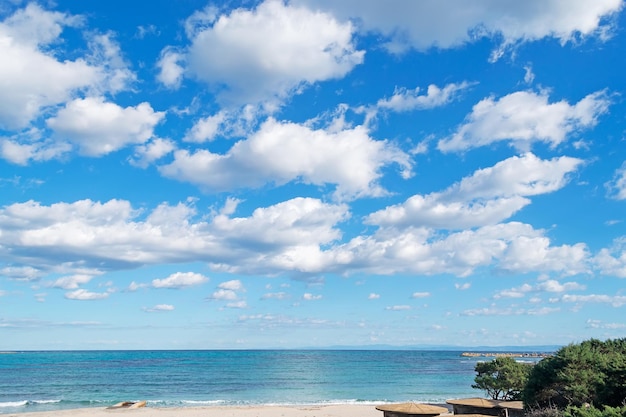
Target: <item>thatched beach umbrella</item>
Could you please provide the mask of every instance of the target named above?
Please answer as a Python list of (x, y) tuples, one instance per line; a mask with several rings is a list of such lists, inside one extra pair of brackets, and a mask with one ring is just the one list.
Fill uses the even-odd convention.
[(448, 408), (426, 404), (419, 404), (410, 402), (412, 403), (388, 404), (377, 406), (376, 409), (383, 412), (385, 417), (399, 417), (416, 416), (420, 417), (431, 416), (437, 416), (443, 413), (448, 413)]

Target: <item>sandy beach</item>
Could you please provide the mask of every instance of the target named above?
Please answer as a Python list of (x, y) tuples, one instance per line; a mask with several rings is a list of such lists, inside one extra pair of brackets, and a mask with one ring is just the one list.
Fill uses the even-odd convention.
[(114, 410), (105, 408), (86, 408), (26, 413), (20, 413), (6, 414), (6, 416), (17, 417), (383, 417), (383, 412), (376, 410), (374, 405), (313, 405), (309, 406), (254, 406), (246, 407), (230, 406), (220, 407), (216, 406), (206, 407), (185, 407), (157, 408), (149, 407), (134, 409), (118, 409)]

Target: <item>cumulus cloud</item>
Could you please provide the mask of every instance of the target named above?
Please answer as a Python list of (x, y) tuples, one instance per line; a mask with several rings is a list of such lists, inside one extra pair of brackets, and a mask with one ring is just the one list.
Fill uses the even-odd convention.
[(90, 275), (80, 274), (76, 274), (69, 276), (63, 277), (56, 280), (51, 284), (52, 287), (66, 289), (77, 289), (80, 285), (85, 284), (89, 282), (94, 278)]
[(294, 4), (305, 4), (313, 8), (322, 8), (343, 19), (354, 18), (360, 22), (362, 31), (376, 31), (387, 37), (387, 48), (393, 52), (401, 52), (409, 48), (426, 50), (432, 47), (451, 48), (486, 37), (495, 37), (502, 40), (503, 46), (494, 52), (495, 58), (506, 45), (554, 37), (563, 44), (579, 37), (597, 36), (603, 39), (611, 22), (606, 20), (622, 8), (621, 0), (600, 0), (592, 2), (584, 0), (573, 0), (566, 2), (555, 0), (532, 0), (521, 2), (508, 1), (495, 3), (488, 0), (480, 0), (469, 3), (434, 0), (424, 1), (398, 0), (382, 3), (375, 0), (346, 0), (339, 2), (328, 0), (295, 0)]
[(602, 275), (613, 276), (620, 278), (626, 278), (626, 250), (624, 249), (626, 241), (626, 238), (623, 237), (615, 240), (613, 247), (601, 249), (598, 254), (594, 258), (594, 263)]
[(102, 293), (97, 293), (93, 292), (83, 289), (78, 289), (73, 291), (72, 291), (65, 294), (65, 298), (74, 300), (89, 301), (94, 300), (98, 300), (108, 298), (109, 294), (108, 292)]
[(460, 229), (498, 223), (508, 218), (531, 202), (527, 197), (553, 192), (565, 186), (568, 181), (568, 175), (575, 171), (584, 161), (569, 157), (559, 157), (548, 160), (543, 160), (532, 154), (528, 153), (523, 155), (509, 158), (491, 167), (478, 170), (441, 192), (436, 192), (426, 195), (414, 195), (401, 204), (391, 206), (371, 214), (366, 219), (366, 223), (384, 226), (420, 226), (447, 229)]
[(131, 144), (141, 144), (147, 142), (153, 135), (153, 129), (164, 117), (164, 112), (155, 112), (149, 104), (145, 102), (134, 107), (130, 106), (123, 108), (114, 103), (108, 102), (102, 97), (89, 97), (84, 99), (77, 99), (70, 102), (53, 117), (47, 120), (47, 124), (60, 137), (77, 145), (81, 153), (88, 156), (101, 156), (120, 149)]
[(539, 272), (556, 272), (566, 275), (589, 272), (589, 255), (586, 245), (582, 244), (551, 246), (549, 238), (543, 235), (543, 231), (534, 229), (529, 225), (515, 222), (485, 226), (474, 230), (468, 230), (442, 235), (431, 229), (411, 227), (383, 227), (371, 236), (359, 236), (344, 244), (336, 246), (328, 255), (337, 263), (349, 264), (351, 272), (366, 272), (386, 275), (403, 272), (428, 275), (443, 273), (449, 273), (459, 276), (467, 276), (479, 267), (488, 265), (506, 272), (521, 273), (534, 271)]
[(131, 164), (139, 167), (144, 168), (174, 151), (176, 148), (175, 142), (166, 139), (158, 138), (154, 138), (147, 143), (135, 146), (133, 157), (128, 160)]
[(593, 126), (597, 123), (598, 116), (606, 112), (610, 103), (604, 91), (589, 94), (573, 106), (565, 101), (549, 103), (547, 94), (527, 91), (519, 91), (497, 99), (492, 97), (484, 99), (474, 106), (471, 114), (466, 117), (466, 122), (460, 126), (454, 134), (438, 142), (438, 149), (444, 152), (456, 152), (489, 145), (496, 142), (507, 141), (519, 149), (527, 151), (534, 142), (544, 142), (553, 148), (565, 141), (568, 135)]
[(226, 290), (235, 291), (245, 291), (244, 287), (241, 281), (239, 280), (232, 280), (224, 282), (223, 282), (218, 285), (218, 288)]
[(236, 9), (227, 14), (216, 16), (214, 10), (198, 15), (194, 14), (186, 26), (191, 42), (187, 53), (188, 70), (195, 77), (211, 85), (224, 87), (220, 94), (223, 99), (240, 104), (283, 99), (304, 85), (343, 76), (363, 61), (364, 52), (356, 50), (352, 42), (353, 28), (349, 22), (339, 22), (332, 15), (285, 3), (280, 0), (268, 0), (258, 5), (254, 10)]
[(278, 122), (270, 117), (251, 138), (237, 142), (226, 154), (216, 154), (206, 150), (200, 150), (194, 153), (184, 150), (175, 151), (173, 163), (160, 167), (161, 173), (167, 177), (198, 184), (208, 190), (225, 191), (237, 188), (255, 188), (271, 183), (278, 185), (297, 180), (314, 185), (336, 184), (335, 197), (339, 199), (381, 195), (385, 192), (378, 183), (382, 168), (391, 164), (400, 164), (404, 178), (410, 176), (412, 165), (408, 155), (386, 141), (372, 140), (365, 128), (360, 127), (334, 132), (323, 130), (314, 130), (306, 126), (288, 122)]
[(309, 293), (304, 293), (302, 297), (304, 300), (309, 301), (313, 301), (322, 299), (323, 297), (322, 295)]
[[(77, 274), (89, 267), (104, 270), (115, 270), (164, 263), (205, 262), (218, 272), (256, 274), (288, 274), (353, 273), (365, 272), (378, 274), (409, 273), (429, 275), (443, 273), (466, 276), (477, 268), (488, 266), (511, 272), (553, 272), (565, 275), (586, 272), (589, 268), (589, 254), (584, 244), (554, 246), (541, 230), (516, 222), (485, 226), (472, 230), (441, 234), (432, 229), (412, 227), (381, 227), (372, 235), (356, 236), (343, 243), (338, 224), (349, 218), (347, 206), (340, 204), (329, 204), (313, 198), (297, 198), (274, 205), (256, 209), (248, 217), (236, 217), (231, 212), (217, 213), (211, 218), (198, 217), (192, 203), (173, 205), (163, 204), (148, 212), (135, 211), (127, 201), (113, 200), (103, 203), (84, 200), (73, 203), (59, 203), (48, 206), (31, 201), (9, 205), (0, 209), (0, 257), (10, 253), (16, 267), (29, 265), (46, 273), (63, 264), (68, 272)], [(197, 282), (199, 277), (178, 275), (158, 282), (167, 285)], [(228, 288), (217, 288), (216, 298), (230, 297), (236, 292)], [(235, 282), (227, 284), (231, 289), (237, 286)]]
[(473, 84), (467, 82), (457, 83), (453, 83), (449, 84), (442, 88), (435, 85), (429, 85), (425, 94), (421, 94), (422, 90), (418, 87), (413, 90), (408, 90), (405, 88), (396, 89), (392, 97), (379, 100), (376, 106), (379, 109), (387, 109), (399, 112), (428, 109), (443, 106), (456, 99), (461, 92)]
[(152, 282), (152, 286), (155, 288), (160, 288), (179, 289), (188, 287), (193, 286), (200, 285), (209, 281), (210, 279), (201, 274), (192, 272), (177, 272), (163, 279), (154, 279)]
[(80, 27), (83, 22), (83, 17), (48, 11), (33, 3), (31, 3), (0, 22), (0, 55), (4, 57), (0, 62), (0, 126), (9, 129), (22, 129), (40, 116), (44, 110), (63, 104), (81, 93), (101, 94), (118, 92), (129, 88), (137, 78), (122, 57), (121, 50), (112, 33), (101, 33), (89, 32), (84, 35), (88, 44), (84, 56), (68, 58), (61, 48), (63, 44), (62, 33), (65, 27)]
[(65, 102), (77, 91), (84, 89), (98, 82), (102, 76), (99, 69), (87, 63), (86, 59), (66, 60), (58, 60), (47, 46), (57, 40), (65, 26), (78, 26), (81, 21), (78, 17), (44, 10), (38, 5), (31, 3), (0, 23), (0, 54), (3, 58), (0, 62), (0, 127), (13, 129), (22, 128), (38, 116), (42, 108)]
[(184, 73), (184, 68), (181, 64), (184, 60), (184, 54), (181, 53), (170, 47), (163, 50), (156, 65), (159, 70), (159, 72), (156, 79), (169, 88), (175, 89), (179, 87), (182, 81)]
[(375, 293), (371, 293), (368, 295), (368, 299), (371, 300), (379, 299), (380, 298), (380, 294)]

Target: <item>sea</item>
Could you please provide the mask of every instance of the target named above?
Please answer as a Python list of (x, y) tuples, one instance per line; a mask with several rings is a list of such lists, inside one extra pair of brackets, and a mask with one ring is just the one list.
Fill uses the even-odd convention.
[(43, 351), (5, 352), (0, 355), (0, 414), (109, 406), (122, 401), (147, 401), (147, 407), (185, 407), (204, 406), (374, 404), (412, 401), (443, 405), (447, 399), (483, 396), (482, 392), (471, 387), (475, 374), (474, 367), (481, 357), (463, 357), (459, 351), (393, 350), (199, 350), (195, 351)]

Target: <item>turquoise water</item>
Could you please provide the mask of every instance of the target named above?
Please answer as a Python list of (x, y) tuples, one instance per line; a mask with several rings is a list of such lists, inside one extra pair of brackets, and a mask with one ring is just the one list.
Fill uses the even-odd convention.
[(148, 400), (148, 406), (164, 407), (173, 406), (286, 404), (329, 404), (397, 402), (410, 401), (442, 403), (447, 399), (483, 395), (472, 387), (475, 363), (481, 359), (460, 357), (461, 352), (445, 351), (390, 351), (270, 350), (230, 351), (82, 351), (60, 352), (22, 352), (0, 355), (0, 414), (85, 407), (103, 407), (121, 401)]

